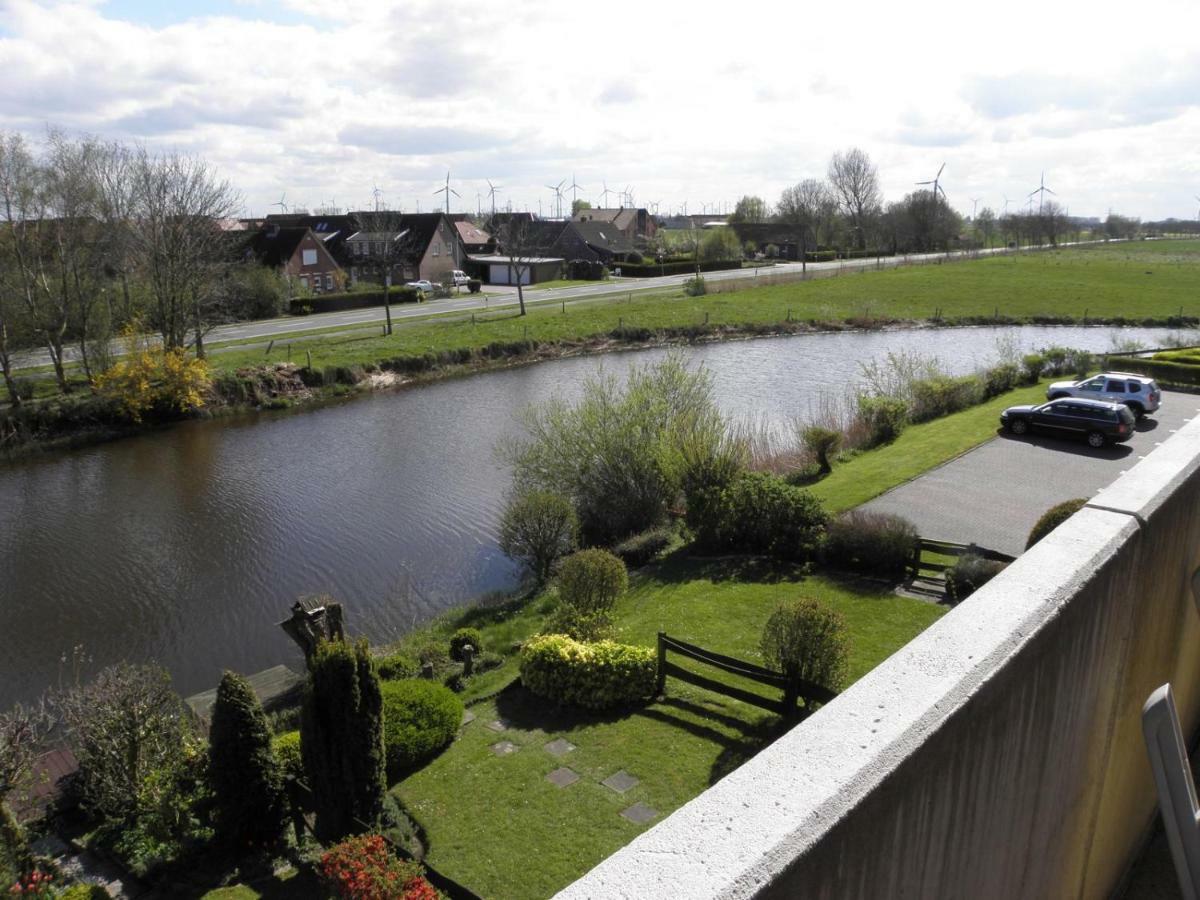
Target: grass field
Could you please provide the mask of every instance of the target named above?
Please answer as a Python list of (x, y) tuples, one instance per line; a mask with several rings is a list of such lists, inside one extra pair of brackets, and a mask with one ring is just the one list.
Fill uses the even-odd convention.
[[(508, 311), (452, 321), (434, 320), (400, 326), (392, 337), (368, 334), (292, 340), (292, 360), (302, 359), (311, 350), (315, 366), (373, 363), (394, 356), (482, 346), (497, 340), (584, 341), (622, 326), (657, 329), (707, 322), (711, 325), (760, 325), (795, 320), (898, 319), (923, 321), (939, 313), (944, 320), (999, 315), (1022, 319), (1041, 317), (1164, 319), (1175, 315), (1200, 316), (1200, 241), (1165, 241), (1106, 245), (869, 272), (692, 298), (679, 291), (584, 301), (535, 307), (524, 318)], [(212, 362), (221, 370), (256, 364), (265, 360), (261, 349), (215, 355)], [(272, 358), (279, 359), (285, 342), (279, 341)]]
[[(476, 716), (452, 747), (394, 790), (428, 832), (431, 865), (485, 897), (548, 897), (653, 824), (635, 825), (618, 814), (639, 801), (657, 810), (656, 822), (727, 774), (781, 733), (779, 718), (758, 708), (677, 682), (668, 682), (666, 698), (625, 714), (599, 716), (556, 710), (519, 689), (471, 707)], [(620, 640), (652, 647), (658, 630), (729, 655), (757, 662), (759, 637), (766, 618), (779, 600), (799, 595), (816, 597), (844, 614), (852, 637), (850, 680), (860, 677), (938, 618), (944, 607), (893, 595), (885, 586), (804, 575), (796, 568), (750, 562), (709, 561), (677, 555), (639, 571), (616, 611)], [(621, 769), (639, 779), (639, 785), (620, 795), (600, 782)], [(581, 779), (567, 788), (557, 788), (545, 776), (561, 766), (570, 767)], [(577, 747), (562, 758), (550, 755), (543, 745), (561, 736)], [(499, 741), (510, 741), (520, 749), (510, 755), (497, 757), (490, 748)], [(486, 727), (493, 722), (504, 722), (501, 732)]]

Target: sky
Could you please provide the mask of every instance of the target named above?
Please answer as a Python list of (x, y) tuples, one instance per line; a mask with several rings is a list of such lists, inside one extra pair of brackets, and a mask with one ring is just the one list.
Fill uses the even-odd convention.
[(806, 177), (824, 177), (831, 154), (858, 146), (877, 164), (886, 199), (898, 199), (946, 165), (940, 183), (959, 212), (1020, 207), (1042, 178), (1072, 215), (1197, 218), (1200, 211), (1200, 4), (1194, 0), (953, 2), (723, 3), (612, 0), (602, 6), (547, 0), (470, 4), (416, 0), (158, 0), (0, 0), (0, 128), (41, 141), (50, 127), (202, 156), (240, 192), (246, 216), (290, 207), (368, 208), (378, 192), (385, 207), (427, 211), (443, 203), (434, 193), (450, 174), (452, 211), (489, 210), (488, 179), (497, 186), (496, 205), (554, 213), (553, 184), (579, 184), (578, 196), (600, 206), (602, 189), (629, 190), (636, 205), (692, 212), (729, 208), (744, 193), (775, 203), (783, 189)]

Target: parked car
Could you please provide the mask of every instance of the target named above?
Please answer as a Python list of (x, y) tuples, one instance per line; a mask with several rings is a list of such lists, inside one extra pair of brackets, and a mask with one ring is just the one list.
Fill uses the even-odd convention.
[(412, 281), (405, 284), (406, 287), (420, 290), (426, 293), (433, 293), (434, 289), (432, 282), (426, 279)]
[(470, 279), (462, 270), (453, 270), (448, 280), (452, 283), (455, 288), (459, 287), (468, 286)]
[(1130, 408), (1126, 404), (1066, 397), (1035, 406), (1014, 406), (1003, 411), (1000, 416), (1001, 425), (1009, 432), (1020, 436), (1034, 430), (1063, 438), (1084, 438), (1090, 446), (1098, 448), (1108, 443), (1128, 441), (1133, 434), (1136, 420)]
[(1122, 403), (1128, 406), (1137, 418), (1157, 411), (1161, 403), (1161, 391), (1153, 379), (1132, 373), (1108, 372), (1078, 381), (1065, 381), (1052, 383), (1047, 390), (1047, 398), (1051, 400), (1068, 397)]

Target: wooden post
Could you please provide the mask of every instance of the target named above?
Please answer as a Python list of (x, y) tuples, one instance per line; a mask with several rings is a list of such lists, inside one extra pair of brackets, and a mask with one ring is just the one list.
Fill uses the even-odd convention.
[(312, 368), (311, 350), (306, 350), (306, 359), (307, 361), (306, 366), (310, 371)]
[(268, 345), (265, 355), (269, 357), (273, 347), (274, 339), (271, 339)]
[(795, 676), (789, 674), (787, 683), (784, 690), (784, 696), (783, 701), (786, 718), (795, 718), (798, 712), (797, 707), (799, 696), (799, 691)]
[(666, 648), (664, 643), (665, 633), (660, 631), (657, 635), (657, 673), (656, 696), (662, 696), (665, 692), (665, 676)]

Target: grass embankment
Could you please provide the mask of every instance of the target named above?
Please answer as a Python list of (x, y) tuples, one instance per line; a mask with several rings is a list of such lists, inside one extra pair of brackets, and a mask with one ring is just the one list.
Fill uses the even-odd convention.
[[(778, 717), (752, 706), (674, 681), (668, 682), (666, 698), (628, 713), (599, 716), (556, 710), (519, 689), (472, 706), (476, 716), (449, 750), (393, 789), (428, 833), (431, 865), (485, 897), (549, 897), (649, 826), (630, 822), (618, 814), (639, 801), (659, 812), (654, 823), (710, 786), (770, 742), (782, 730)], [(790, 566), (690, 559), (678, 554), (637, 572), (616, 610), (620, 641), (652, 646), (659, 630), (729, 655), (758, 661), (757, 643), (767, 617), (779, 600), (801, 594), (821, 599), (846, 616), (851, 637), (850, 679), (860, 677), (938, 618), (943, 607), (894, 595), (884, 587), (807, 575)], [(485, 640), (502, 641), (535, 624), (530, 611), (502, 624), (503, 636), (484, 624)], [(600, 782), (622, 769), (640, 780), (622, 795)], [(561, 789), (545, 779), (548, 773), (567, 766), (580, 776), (577, 782)], [(551, 755), (543, 745), (563, 737), (576, 747), (562, 758)], [(513, 754), (497, 757), (490, 746), (508, 740), (520, 748)], [(504, 724), (499, 732), (487, 727), (498, 720)]]
[[(311, 350), (314, 366), (366, 364), (401, 355), (431, 353), (519, 340), (577, 343), (603, 337), (619, 327), (656, 331), (691, 326), (710, 329), (761, 326), (800, 321), (871, 323), (893, 321), (925, 321), (937, 314), (945, 321), (993, 317), (1020, 321), (1085, 319), (1166, 320), (1171, 317), (1200, 315), (1196, 286), (1200, 273), (1200, 241), (1161, 241), (1011, 255), (936, 265), (912, 266), (698, 297), (635, 294), (568, 303), (564, 314), (560, 305), (533, 307), (525, 318), (508, 311), (455, 320), (429, 320), (399, 326), (391, 337), (371, 334), (291, 340), (293, 361), (302, 361)], [(222, 370), (264, 362), (261, 349), (214, 354), (213, 364)], [(287, 342), (280, 339), (271, 358), (279, 360)]]

